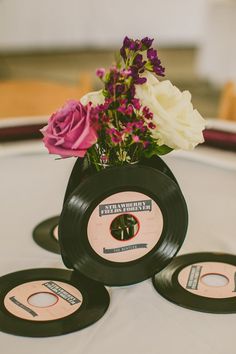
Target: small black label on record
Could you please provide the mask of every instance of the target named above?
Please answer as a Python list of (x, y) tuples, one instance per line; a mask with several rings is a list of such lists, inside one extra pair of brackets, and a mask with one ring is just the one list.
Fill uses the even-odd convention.
[(195, 291), (198, 287), (198, 285), (202, 268), (202, 266), (198, 266), (194, 265), (195, 266), (191, 266), (188, 279), (186, 288), (189, 289), (195, 289)]

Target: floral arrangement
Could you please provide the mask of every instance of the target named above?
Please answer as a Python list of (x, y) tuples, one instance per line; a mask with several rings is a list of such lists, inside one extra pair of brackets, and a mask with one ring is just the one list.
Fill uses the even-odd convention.
[(50, 153), (59, 155), (63, 157), (87, 157), (92, 164), (93, 162), (98, 170), (109, 165), (119, 165), (130, 163), (134, 163), (144, 157), (148, 158), (154, 155), (162, 155), (168, 153), (174, 149), (182, 149), (187, 150), (192, 149), (203, 140), (204, 119), (192, 106), (190, 93), (186, 91), (182, 92), (168, 80), (160, 80), (156, 77), (163, 77), (165, 70), (161, 63), (156, 50), (152, 48), (153, 39), (146, 37), (140, 40), (135, 40), (125, 37), (116, 62), (107, 72), (102, 68), (97, 70), (97, 75), (102, 81), (104, 88), (99, 91), (88, 93), (79, 100), (70, 100), (61, 108), (51, 116), (46, 127), (42, 129), (44, 143)]

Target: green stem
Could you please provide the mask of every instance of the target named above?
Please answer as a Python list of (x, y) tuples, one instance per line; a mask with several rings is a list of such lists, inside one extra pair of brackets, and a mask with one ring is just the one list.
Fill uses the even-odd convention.
[(136, 161), (138, 159), (134, 159), (136, 153), (139, 147), (138, 144), (137, 144), (135, 148), (132, 156), (131, 161), (132, 162)]
[(99, 164), (98, 164), (100, 160), (99, 161), (97, 160), (98, 158), (96, 147), (92, 146), (89, 151), (88, 156), (90, 160), (95, 166), (96, 170), (99, 171), (100, 169), (100, 168)]

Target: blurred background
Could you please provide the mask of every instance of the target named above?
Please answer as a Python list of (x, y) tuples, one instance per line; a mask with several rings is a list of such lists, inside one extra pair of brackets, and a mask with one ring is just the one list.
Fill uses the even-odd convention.
[[(130, 0), (85, 0), (0, 0), (0, 118), (30, 116), (48, 114), (64, 103), (64, 99), (73, 97), (78, 99), (85, 91), (98, 89), (101, 85), (95, 74), (96, 67), (108, 68), (114, 60), (114, 52), (119, 50), (125, 35), (136, 38), (147, 36), (154, 38), (162, 63), (166, 68), (166, 78), (170, 80), (182, 90), (187, 89), (192, 93), (193, 104), (205, 118), (222, 118), (233, 120), (233, 114), (222, 112), (222, 98), (226, 85), (236, 80), (236, 49), (234, 37), (236, 32), (236, 0), (148, 0), (144, 1)], [(38, 108), (27, 111), (30, 105), (30, 94), (38, 98)], [(43, 102), (53, 96), (58, 96), (47, 108), (43, 109)], [(17, 106), (27, 100), (23, 109)], [(25, 84), (20, 89), (19, 82)], [(13, 90), (18, 90), (15, 96)]]

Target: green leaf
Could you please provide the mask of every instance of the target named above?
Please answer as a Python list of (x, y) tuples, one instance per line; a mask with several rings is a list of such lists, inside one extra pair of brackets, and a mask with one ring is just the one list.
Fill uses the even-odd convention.
[(157, 146), (156, 149), (156, 153), (159, 155), (164, 155), (170, 153), (173, 149), (166, 145), (160, 145), (162, 146)]
[(109, 81), (110, 79), (110, 72), (107, 72), (105, 75), (104, 81), (105, 83)]
[(120, 55), (120, 52), (115, 52), (115, 60), (118, 68), (120, 69), (122, 65), (122, 59)]
[(144, 150), (144, 153), (145, 157), (149, 158), (153, 156), (154, 155), (163, 155), (167, 154), (173, 150), (173, 149), (169, 147), (166, 145), (160, 145), (162, 146), (155, 145), (151, 145), (151, 146)]
[(104, 89), (102, 90), (102, 94), (103, 94), (105, 98), (109, 97), (109, 93)]
[(153, 67), (151, 63), (149, 61), (145, 64), (145, 68), (150, 71), (153, 71)]

